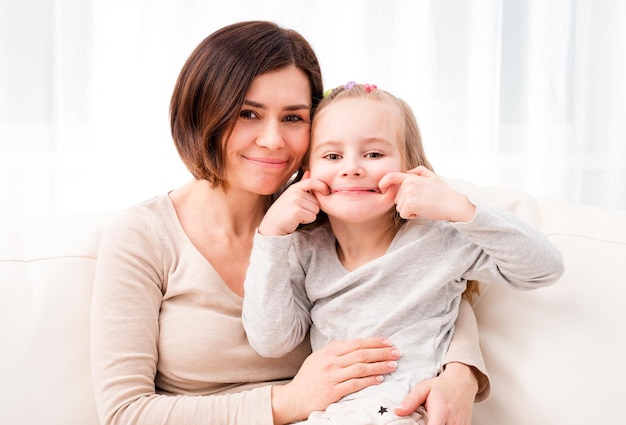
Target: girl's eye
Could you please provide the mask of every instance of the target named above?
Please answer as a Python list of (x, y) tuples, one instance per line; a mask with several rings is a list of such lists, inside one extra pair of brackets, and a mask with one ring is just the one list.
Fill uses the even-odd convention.
[(365, 155), (366, 158), (378, 158), (383, 157), (383, 154), (378, 152), (370, 152)]
[(255, 112), (248, 110), (242, 110), (240, 113), (240, 117), (250, 119), (258, 118)]
[(323, 156), (323, 158), (330, 160), (337, 160), (341, 158), (342, 157), (338, 154), (334, 153), (330, 153)]

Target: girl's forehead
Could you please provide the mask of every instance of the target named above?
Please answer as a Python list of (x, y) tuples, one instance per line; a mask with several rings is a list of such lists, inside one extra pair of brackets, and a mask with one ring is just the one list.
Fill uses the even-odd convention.
[(359, 128), (364, 131), (367, 129), (371, 130), (376, 129), (395, 130), (400, 124), (401, 113), (394, 104), (389, 101), (366, 98), (348, 98), (344, 99), (335, 100), (317, 112), (313, 119), (313, 131), (320, 130), (338, 130), (354, 131)]
[(331, 113), (337, 113), (336, 111), (341, 111), (344, 113), (355, 113), (353, 114), (375, 112), (375, 113), (396, 114), (398, 111), (397, 106), (388, 100), (380, 99), (374, 99), (366, 97), (356, 97), (352, 98), (335, 99), (317, 112), (316, 116), (324, 116), (326, 111), (335, 111)]

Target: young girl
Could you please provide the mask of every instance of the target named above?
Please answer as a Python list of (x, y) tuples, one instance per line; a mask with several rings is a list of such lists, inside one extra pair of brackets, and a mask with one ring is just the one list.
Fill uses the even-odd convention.
[[(499, 282), (521, 289), (532, 289), (554, 283), (563, 273), (562, 255), (543, 235), (509, 213), (471, 202), (465, 195), (450, 188), (433, 172), (424, 152), (415, 118), (405, 102), (373, 86), (350, 83), (335, 90), (322, 101), (313, 121), (310, 149), (305, 160), (309, 167), (302, 181), (289, 187), (269, 209), (258, 228), (244, 287), (243, 321), (252, 348), (263, 356), (278, 357), (290, 352), (310, 334), (313, 351), (333, 340), (350, 339), (357, 335), (388, 337), (403, 354), (395, 370), (385, 376), (382, 383), (349, 395), (321, 412), (312, 412), (309, 423), (364, 423), (425, 424), (426, 420), (423, 409), (408, 417), (395, 416), (394, 409), (416, 383), (438, 375), (452, 334), (460, 303), (468, 281)], [(295, 231), (302, 224), (315, 222), (311, 226)]]

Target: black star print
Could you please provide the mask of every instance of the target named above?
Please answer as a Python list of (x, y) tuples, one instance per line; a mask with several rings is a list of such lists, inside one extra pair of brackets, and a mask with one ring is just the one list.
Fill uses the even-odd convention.
[(378, 412), (376, 413), (380, 413), (381, 416), (385, 413), (389, 412), (388, 411), (388, 409), (386, 407), (380, 406), (380, 408)]

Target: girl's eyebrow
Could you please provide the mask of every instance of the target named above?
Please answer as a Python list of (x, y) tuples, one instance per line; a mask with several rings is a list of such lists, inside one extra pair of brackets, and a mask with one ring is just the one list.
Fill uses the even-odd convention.
[[(373, 137), (362, 140), (362, 146), (367, 148), (373, 145), (383, 145), (392, 146), (394, 143), (384, 138), (376, 137)], [(332, 140), (320, 142), (311, 150), (316, 151), (323, 148), (327, 148), (336, 149), (337, 146), (341, 146), (343, 142)]]
[(326, 141), (322, 142), (319, 142), (321, 143), (315, 145), (312, 151), (315, 152), (321, 149), (328, 149), (328, 148), (332, 149), (336, 149), (336, 145), (337, 146), (342, 144), (340, 142), (332, 141)]
[[(310, 110), (311, 106), (306, 104), (298, 104), (294, 105), (290, 105), (286, 107), (285, 106), (285, 110), (291, 111), (304, 110)], [(266, 107), (265, 105), (254, 101), (245, 99), (243, 103), (244, 105), (261, 109), (265, 109)]]

